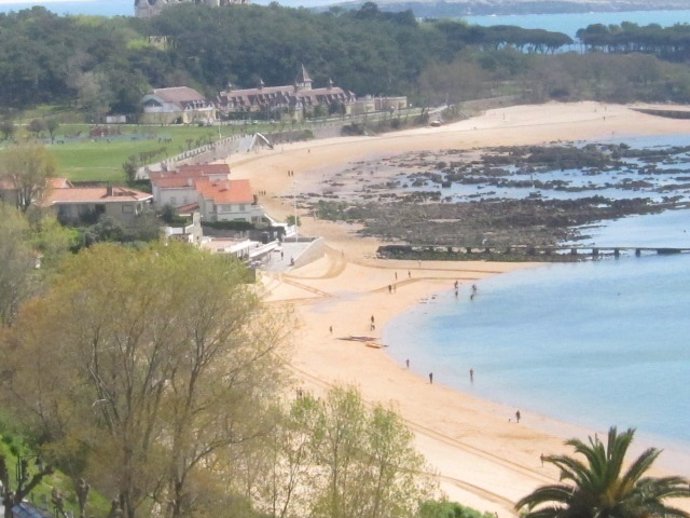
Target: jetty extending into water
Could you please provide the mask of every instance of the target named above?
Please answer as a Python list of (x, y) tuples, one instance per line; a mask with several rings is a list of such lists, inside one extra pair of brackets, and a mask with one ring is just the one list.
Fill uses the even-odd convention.
[(672, 255), (684, 253), (690, 253), (690, 247), (651, 247), (629, 246), (547, 246), (525, 245), (493, 246), (472, 246), (454, 245), (450, 246), (434, 245), (386, 245), (378, 247), (377, 256), (381, 258), (396, 259), (433, 259), (438, 260), (499, 259), (513, 260), (521, 258), (528, 260), (534, 260), (569, 261), (583, 259), (610, 257), (618, 258), (622, 255), (633, 255), (637, 257), (653, 254), (658, 255)]

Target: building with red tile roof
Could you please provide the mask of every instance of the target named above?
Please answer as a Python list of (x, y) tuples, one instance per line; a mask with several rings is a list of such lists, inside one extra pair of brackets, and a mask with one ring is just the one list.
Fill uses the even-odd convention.
[(227, 180), (230, 176), (230, 167), (226, 164), (200, 164), (198, 165), (187, 165), (179, 166), (176, 170), (153, 172), (149, 173), (155, 204), (161, 207), (167, 205), (178, 208), (182, 206), (197, 203), (198, 197), (194, 182), (197, 178), (208, 178), (214, 180)]
[[(0, 201), (14, 206), (19, 206), (20, 190), (15, 184), (15, 181), (10, 177), (2, 177), (0, 180)], [(35, 190), (34, 195), (37, 198), (31, 201), (38, 204), (51, 190), (65, 188), (72, 186), (67, 178), (58, 177), (47, 178), (45, 186)]]
[(103, 214), (126, 223), (145, 212), (152, 202), (153, 198), (151, 194), (136, 190), (122, 187), (102, 186), (104, 187), (73, 187), (53, 189), (48, 192), (41, 205), (53, 209), (61, 222), (72, 223), (87, 220), (95, 220)]
[(216, 111), (215, 106), (196, 90), (186, 86), (159, 88), (149, 93), (142, 98), (143, 109), (142, 122), (149, 123), (192, 123), (197, 122), (210, 123), (216, 120)]
[(154, 172), (150, 173), (154, 202), (159, 208), (168, 205), (176, 208), (179, 213), (186, 213), (198, 208), (204, 221), (246, 221), (256, 223), (261, 221), (264, 216), (263, 208), (257, 204), (249, 180), (230, 180), (230, 167), (225, 164), (203, 164), (190, 166), (180, 166), (177, 170)]
[(313, 81), (303, 64), (292, 85), (272, 86), (267, 86), (260, 80), (256, 88), (242, 89), (233, 89), (231, 85), (224, 91), (220, 92), (217, 101), (219, 111), (226, 116), (230, 116), (245, 113), (260, 113), (269, 118), (279, 119), (287, 115), (295, 119), (301, 119), (306, 114), (312, 114), (317, 107), (322, 107), (328, 113), (348, 114), (357, 98), (354, 93), (336, 86), (329, 80), (326, 87), (318, 88), (313, 88)]
[(258, 205), (248, 180), (212, 180), (208, 178), (199, 178), (194, 182), (199, 196), (199, 205), (202, 218), (207, 221), (245, 221), (255, 223), (260, 222), (264, 215), (263, 209)]

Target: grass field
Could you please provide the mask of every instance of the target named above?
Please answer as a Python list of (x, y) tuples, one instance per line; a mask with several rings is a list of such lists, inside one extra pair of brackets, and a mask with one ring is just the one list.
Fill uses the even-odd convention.
[[(57, 489), (64, 496), (65, 510), (78, 516), (78, 508), (72, 482), (69, 477), (57, 469), (53, 475), (47, 476), (32, 492), (26, 500), (46, 510), (52, 510), (51, 495), (53, 488)], [(34, 464), (37, 457), (35, 452), (29, 449), (22, 439), (8, 434), (0, 434), (0, 455), (4, 456), (11, 479), (11, 484), (16, 484), (15, 475), (19, 457), (29, 460), (30, 476), (36, 471)], [(93, 514), (97, 516), (105, 516), (110, 506), (108, 500), (96, 491), (90, 491), (87, 506), (89, 516)]]
[[(165, 149), (165, 152), (157, 155), (154, 160), (158, 160), (174, 155), (209, 139), (218, 139), (218, 128), (190, 126), (117, 126), (123, 134), (90, 139), (88, 125), (61, 125), (54, 143), (47, 147), (56, 158), (58, 169), (58, 175), (63, 176), (75, 181), (109, 181), (115, 183), (125, 183), (125, 175), (121, 166), (130, 156)], [(223, 136), (229, 135), (232, 128), (222, 127)], [(82, 132), (79, 137), (74, 137), (78, 132)]]

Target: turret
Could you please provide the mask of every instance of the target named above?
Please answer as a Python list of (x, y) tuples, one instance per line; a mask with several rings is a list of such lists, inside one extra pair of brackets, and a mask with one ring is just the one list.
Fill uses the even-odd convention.
[(312, 80), (303, 63), (300, 70), (295, 80), (295, 86), (297, 90), (311, 90), (313, 81)]

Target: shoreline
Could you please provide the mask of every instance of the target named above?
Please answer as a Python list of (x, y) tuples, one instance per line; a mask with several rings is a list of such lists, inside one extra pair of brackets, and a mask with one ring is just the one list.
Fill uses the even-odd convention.
[[(690, 440), (685, 440), (670, 436), (661, 435), (657, 432), (648, 432), (637, 429), (631, 452), (637, 455), (647, 448), (654, 447), (663, 451), (654, 466), (690, 479)], [(524, 416), (533, 416), (538, 422), (538, 430), (557, 437), (585, 439), (596, 432), (600, 437), (605, 436), (611, 423), (596, 422), (597, 418), (589, 422), (579, 421), (547, 413), (537, 407), (544, 405), (533, 405), (527, 400), (527, 404), (519, 405), (524, 420)], [(517, 407), (499, 400), (496, 395), (478, 394), (473, 391), (473, 383), (463, 376), (469, 373), (453, 373), (452, 380), (443, 385), (469, 398), (488, 403), (503, 411), (503, 415), (512, 420)], [(388, 334), (387, 330), (397, 322), (414, 312), (419, 319), (419, 313), (424, 310), (421, 305), (429, 304), (429, 313), (436, 304), (443, 306), (458, 302), (452, 298), (452, 287), (435, 292), (428, 298), (434, 301), (418, 301), (391, 318), (384, 327), (384, 336)], [(480, 280), (476, 283), (481, 294), (483, 282), (497, 276), (511, 275), (515, 273), (530, 270), (538, 276), (538, 270), (551, 267), (551, 263), (535, 263), (525, 268), (520, 268)], [(400, 366), (402, 360), (393, 353), (389, 353), (390, 360)], [(410, 371), (421, 379), (425, 380), (425, 374), (411, 367)], [(481, 372), (475, 372), (475, 377), (481, 380)], [(460, 295), (466, 297), (468, 290)], [(525, 426), (534, 426), (530, 422)], [(435, 375), (434, 382), (439, 378)], [(626, 428), (618, 426), (619, 430)]]
[[(524, 410), (521, 424), (506, 421), (515, 412), (436, 382), (432, 387), (428, 381), (398, 364), (384, 349), (367, 348), (362, 343), (337, 340), (346, 335), (369, 335), (369, 317), (374, 314), (379, 338), (384, 325), (417, 304), (420, 299), (452, 288), (455, 278), (463, 284), (461, 289), (490, 276), (532, 266), (528, 263), (382, 261), (373, 258), (379, 240), (354, 235), (355, 225), (317, 221), (301, 213), (303, 228), (300, 233), (322, 236), (328, 244), (325, 256), (303, 267), (281, 274), (261, 274), (268, 304), (292, 305), (299, 324), (294, 333), (293, 355), (290, 362), (294, 377), (307, 389), (319, 393), (335, 382), (358, 386), (365, 401), (393, 405), (415, 433), (417, 446), (437, 473), (441, 488), (451, 499), (477, 509), (497, 513), (499, 517), (515, 516), (511, 504), (538, 486), (557, 481), (557, 474), (550, 466), (540, 467), (540, 453), (573, 453), (562, 442), (572, 437), (584, 439), (593, 432), (571, 423), (561, 423)], [(279, 196), (302, 191), (315, 183), (325, 168), (344, 167), (354, 160), (430, 149), (475, 148), (516, 143), (541, 143), (553, 141), (604, 138), (612, 135), (663, 134), (688, 132), (682, 121), (652, 117), (621, 106), (607, 106), (604, 123), (600, 103), (550, 104), (539, 106), (522, 106), (493, 110), (473, 119), (437, 128), (422, 128), (376, 137), (351, 137), (286, 145), (277, 150), (228, 157), (234, 177), (251, 179), (254, 189), (266, 190), (269, 195), (259, 201), (278, 219), (292, 213), (292, 206)], [(388, 285), (395, 283), (395, 294), (388, 294)], [(290, 169), (296, 172), (289, 180), (285, 171)]]

